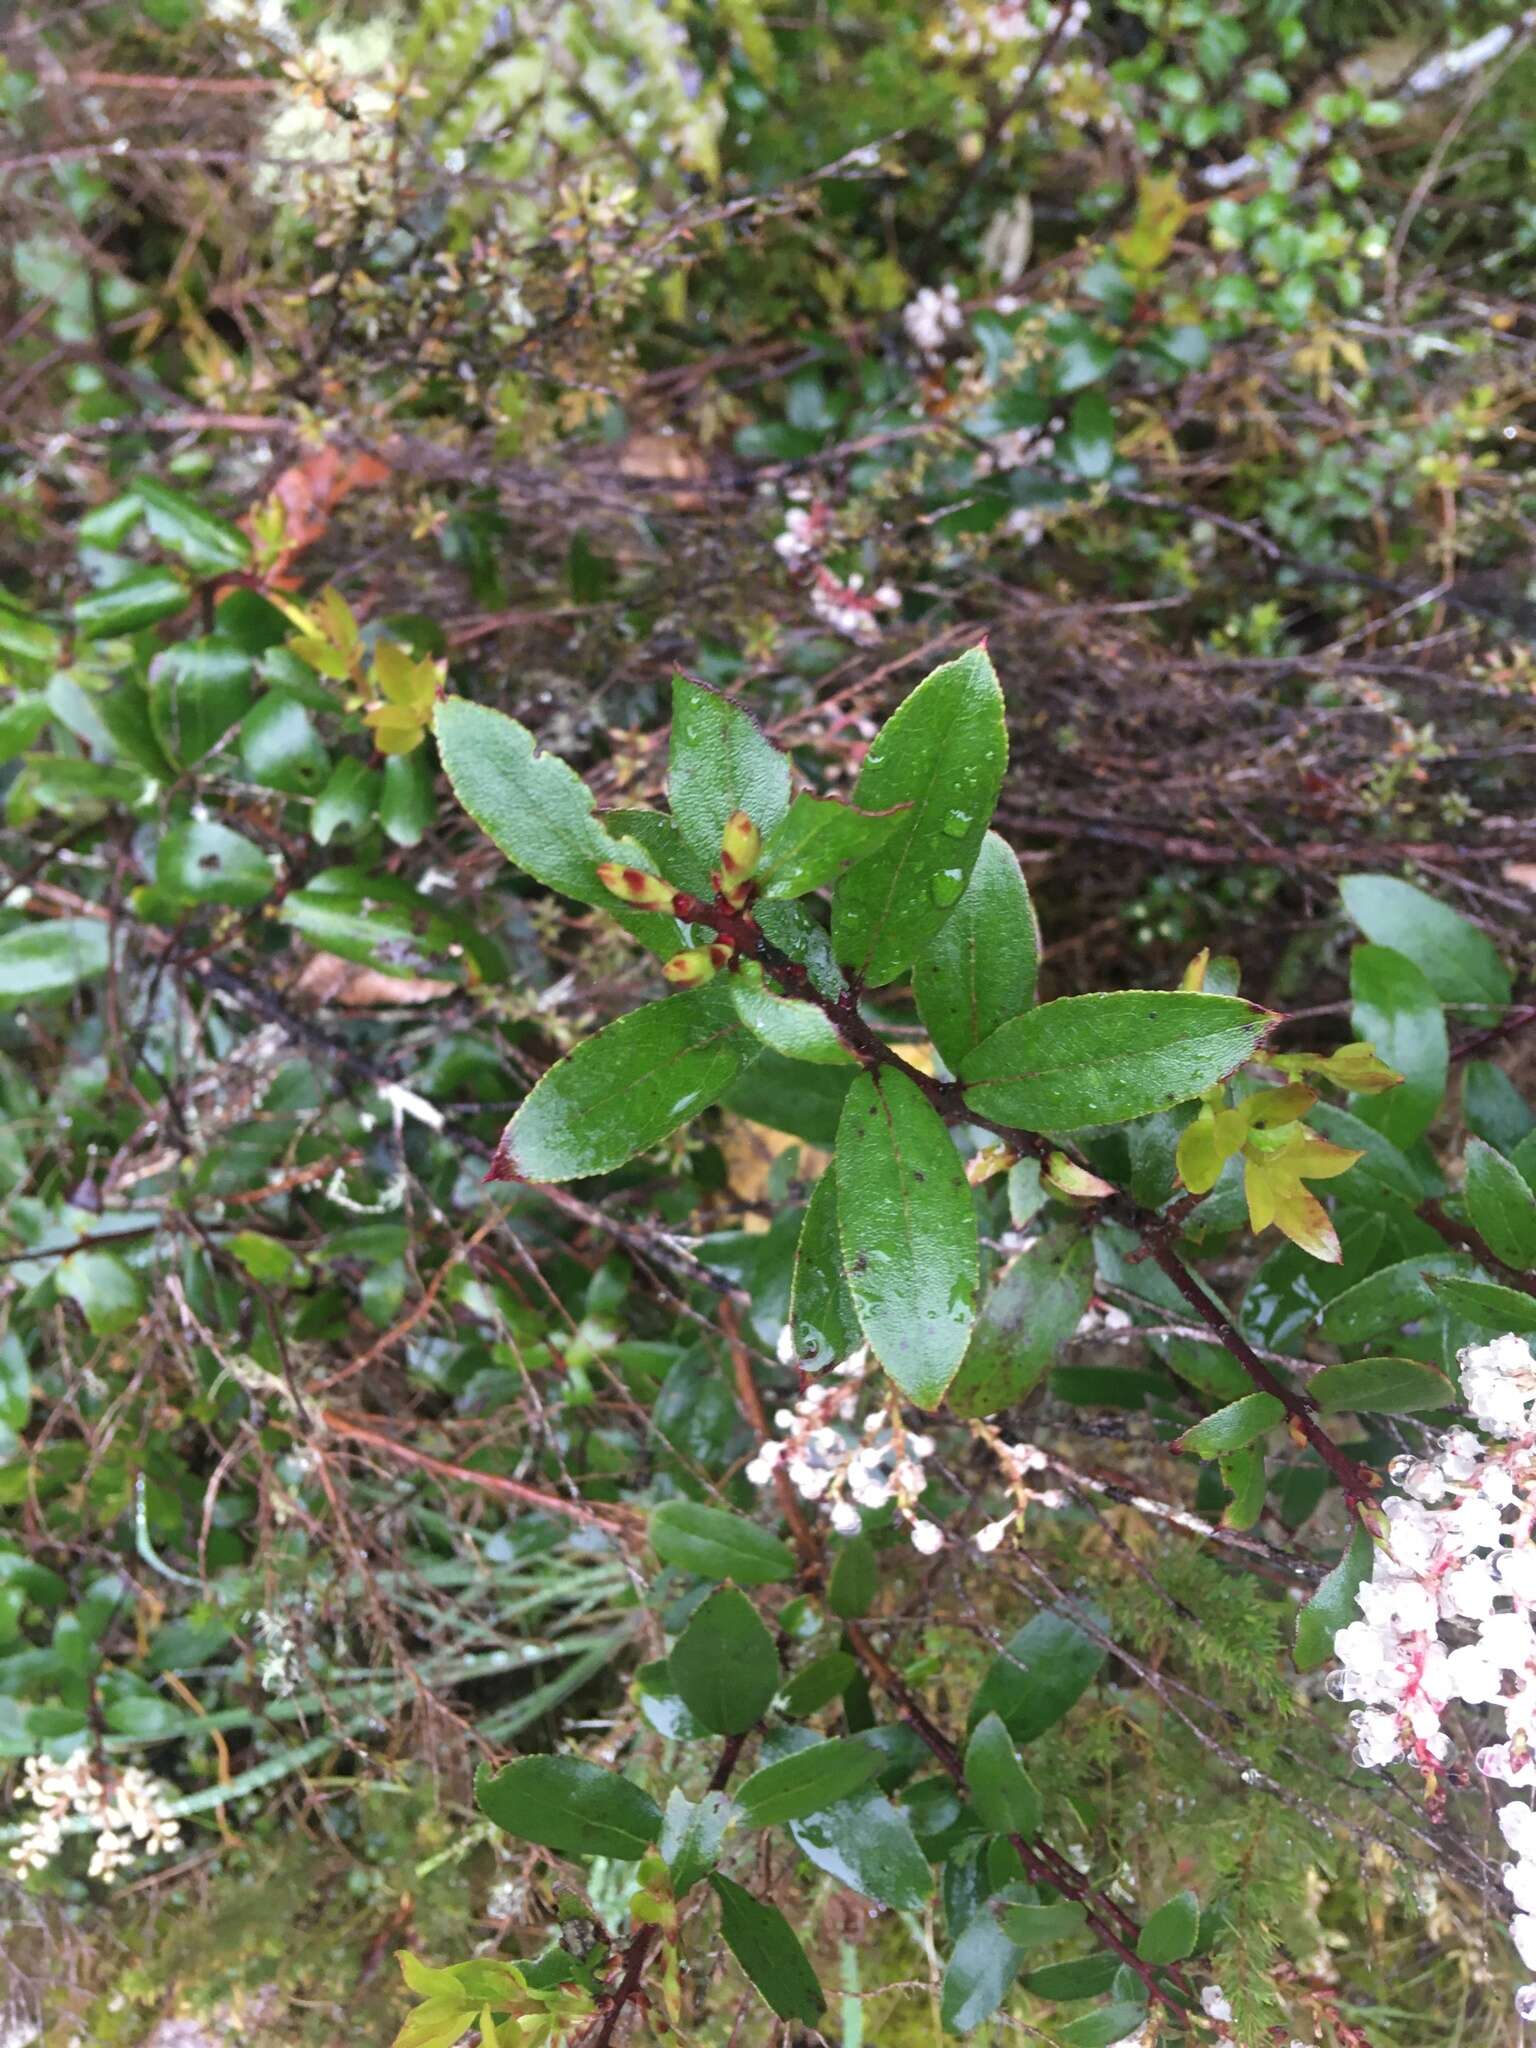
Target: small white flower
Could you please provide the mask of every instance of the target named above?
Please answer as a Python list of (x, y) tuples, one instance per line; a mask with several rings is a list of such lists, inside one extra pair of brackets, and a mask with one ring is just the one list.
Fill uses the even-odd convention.
[(857, 1536), (862, 1530), (862, 1520), (857, 1508), (846, 1500), (839, 1500), (833, 1506), (830, 1512), (830, 1520), (834, 1529), (840, 1534), (847, 1536)]
[(990, 1554), (998, 1548), (1013, 1524), (1014, 1516), (1010, 1515), (987, 1525), (976, 1534), (974, 1541), (976, 1549), (984, 1554)]
[(1218, 1986), (1208, 1985), (1201, 1990), (1201, 2006), (1208, 2018), (1224, 2023), (1232, 2021), (1232, 2008)]
[(920, 1518), (911, 1524), (910, 1539), (913, 1547), (922, 1555), (929, 1556), (937, 1554), (944, 1546), (945, 1539), (942, 1531), (936, 1524)]

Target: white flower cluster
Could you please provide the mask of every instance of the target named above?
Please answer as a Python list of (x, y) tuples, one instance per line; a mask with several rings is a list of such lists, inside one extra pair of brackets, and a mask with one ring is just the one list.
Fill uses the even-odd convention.
[(869, 1364), (868, 1348), (863, 1347), (807, 1386), (794, 1405), (775, 1412), (774, 1425), (783, 1434), (764, 1443), (746, 1469), (746, 1477), (758, 1486), (768, 1485), (780, 1467), (802, 1499), (827, 1505), (832, 1526), (842, 1535), (858, 1535), (862, 1526), (860, 1509), (878, 1510), (893, 1503), (908, 1526), (911, 1543), (923, 1555), (934, 1555), (944, 1547), (943, 1531), (917, 1511), (928, 1481), (923, 1462), (935, 1452), (933, 1439), (905, 1427), (895, 1400), (875, 1406), (860, 1425), (857, 1414)]
[[(1536, 1787), (1536, 1624), (1536, 1359), (1525, 1339), (1510, 1334), (1460, 1352), (1462, 1398), (1490, 1442), (1464, 1427), (1448, 1432), (1424, 1458), (1399, 1458), (1390, 1470), (1404, 1492), (1382, 1503), (1388, 1531), (1375, 1553), (1372, 1577), (1357, 1595), (1362, 1618), (1339, 1630), (1333, 1646), (1342, 1666), (1328, 1681), (1334, 1697), (1364, 1703), (1354, 1718), (1356, 1763), (1365, 1768), (1407, 1760), (1423, 1772), (1433, 1791), (1452, 1744), (1441, 1718), (1452, 1701), (1493, 1709), (1504, 1718), (1504, 1739), (1481, 1748), (1475, 1760), (1483, 1775), (1519, 1788)], [(1518, 1861), (1505, 1869), (1505, 1882), (1516, 1903), (1511, 1935), (1526, 1967), (1536, 1970), (1536, 1808), (1508, 1803), (1499, 1812), (1500, 1826)], [(1536, 2018), (1536, 1982), (1523, 1987), (1515, 2000), (1522, 2018)]]
[(42, 1755), (24, 1761), (22, 1795), (38, 1808), (37, 1818), (25, 1823), (9, 1855), (22, 1872), (43, 1869), (61, 1849), (68, 1823), (80, 1818), (97, 1831), (88, 1875), (111, 1881), (119, 1870), (139, 1857), (171, 1851), (180, 1845), (180, 1825), (170, 1812), (171, 1791), (135, 1765), (110, 1776), (106, 1782), (96, 1774), (87, 1751), (79, 1748), (62, 1764)]
[(888, 582), (866, 591), (864, 575), (855, 572), (843, 579), (826, 567), (821, 557), (834, 538), (831, 508), (823, 500), (814, 499), (786, 507), (783, 528), (773, 542), (774, 550), (796, 578), (809, 579), (811, 606), (816, 615), (834, 630), (862, 645), (872, 645), (881, 637), (880, 612), (899, 609), (902, 601), (899, 590)]
[[(1083, 31), (1090, 15), (1089, 0), (1063, 0), (1060, 5), (1040, 4), (1040, 0), (989, 0), (979, 8), (951, 4), (944, 24), (933, 35), (933, 46), (938, 53), (974, 57), (995, 56), (1022, 43), (1038, 44), (1048, 36), (1058, 45)], [(1010, 83), (1028, 74), (1023, 66)]]
[(1022, 1519), (1030, 1502), (1049, 1508), (1063, 1506), (1065, 1496), (1060, 1488), (1030, 1488), (1024, 1483), (1029, 1475), (1046, 1469), (1050, 1462), (1045, 1452), (1030, 1444), (1010, 1444), (990, 1430), (985, 1434), (989, 1447), (998, 1461), (1014, 1499), (1014, 1506), (1007, 1514), (983, 1527), (973, 1538), (976, 1550), (988, 1555), (998, 1548), (1013, 1526)]
[(260, 1609), (247, 1616), (265, 1653), (259, 1675), (263, 1690), (275, 1698), (287, 1698), (295, 1692), (306, 1670), (305, 1658), (290, 1615), (279, 1609)]
[(939, 288), (923, 287), (902, 311), (902, 324), (912, 345), (927, 359), (936, 360), (942, 355), (951, 337), (964, 329), (965, 318), (957, 287), (951, 282)]

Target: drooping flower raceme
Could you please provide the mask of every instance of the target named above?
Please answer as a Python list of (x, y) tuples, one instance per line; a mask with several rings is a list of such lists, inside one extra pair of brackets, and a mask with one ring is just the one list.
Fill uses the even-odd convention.
[[(1361, 1617), (1338, 1632), (1334, 1647), (1342, 1666), (1328, 1681), (1334, 1697), (1363, 1703), (1354, 1717), (1356, 1764), (1379, 1768), (1404, 1759), (1420, 1770), (1434, 1796), (1452, 1746), (1442, 1716), (1453, 1701), (1502, 1716), (1502, 1737), (1477, 1751), (1476, 1766), (1485, 1776), (1523, 1790), (1536, 1786), (1536, 1623), (1536, 1359), (1525, 1339), (1510, 1334), (1460, 1352), (1462, 1398), (1484, 1435), (1459, 1427), (1440, 1438), (1425, 1457), (1397, 1459), (1391, 1470), (1403, 1493), (1382, 1503), (1388, 1529), (1375, 1554), (1372, 1577), (1357, 1594)], [(1536, 1972), (1536, 1809), (1522, 1801), (1499, 1809), (1499, 1826), (1516, 1859), (1503, 1873), (1516, 1907), (1510, 1934), (1525, 1965)], [(1535, 1981), (1516, 1994), (1521, 2017), (1536, 2018)]]
[(110, 1882), (119, 1870), (142, 1856), (167, 1852), (180, 1846), (180, 1827), (170, 1810), (170, 1791), (137, 1766), (99, 1775), (87, 1750), (81, 1748), (61, 1763), (42, 1755), (24, 1761), (22, 1795), (38, 1809), (35, 1818), (25, 1823), (9, 1857), (21, 1872), (43, 1869), (57, 1855), (72, 1820), (81, 1820), (96, 1832), (96, 1841), (87, 1874)]

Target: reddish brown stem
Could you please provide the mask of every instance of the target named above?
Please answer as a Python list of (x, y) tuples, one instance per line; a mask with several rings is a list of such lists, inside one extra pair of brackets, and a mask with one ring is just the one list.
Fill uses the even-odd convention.
[(1472, 1226), (1449, 1216), (1438, 1202), (1431, 1200), (1420, 1205), (1416, 1213), (1452, 1247), (1469, 1253), (1489, 1271), (1495, 1273), (1508, 1285), (1536, 1298), (1536, 1275), (1511, 1266), (1499, 1257)]

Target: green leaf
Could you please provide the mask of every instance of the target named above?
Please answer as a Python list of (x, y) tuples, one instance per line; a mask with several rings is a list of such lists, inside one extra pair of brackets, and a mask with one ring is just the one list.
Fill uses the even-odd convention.
[(990, 658), (979, 647), (932, 672), (897, 709), (872, 742), (854, 790), (855, 802), (871, 812), (910, 805), (880, 849), (845, 872), (833, 895), (832, 933), (836, 956), (874, 987), (890, 982), (917, 957), (957, 905), (974, 866), (1000, 790), (1008, 752), (1003, 699)]
[(1022, 1400), (1051, 1368), (1062, 1345), (1073, 1335), (1091, 1298), (1095, 1266), (1092, 1240), (1072, 1225), (1049, 1231), (1006, 1267), (983, 1300), (967, 1353), (949, 1391), (949, 1406), (963, 1418), (989, 1416)]
[(285, 1284), (303, 1271), (300, 1257), (288, 1244), (259, 1232), (240, 1231), (229, 1239), (226, 1248), (253, 1278), (262, 1284), (277, 1285)]
[(1016, 1632), (992, 1663), (972, 1703), (970, 1725), (974, 1727), (989, 1714), (997, 1714), (1017, 1745), (1034, 1740), (1061, 1719), (1094, 1680), (1107, 1652), (1063, 1614), (1049, 1611), (1037, 1615)]
[(956, 1941), (943, 1977), (940, 2007), (941, 2023), (947, 2032), (966, 2033), (985, 2022), (997, 2011), (1014, 1983), (1024, 1951), (1013, 1943), (990, 1913), (982, 1910), (970, 1920)]
[(1501, 1284), (1457, 1277), (1442, 1277), (1431, 1282), (1435, 1293), (1453, 1313), (1484, 1329), (1500, 1333), (1536, 1334), (1536, 1297)]
[(742, 1585), (761, 1585), (789, 1579), (796, 1573), (794, 1555), (780, 1540), (741, 1515), (689, 1501), (673, 1499), (652, 1511), (648, 1528), (652, 1546), (663, 1561), (706, 1579), (733, 1580)]
[(12, 602), (0, 600), (0, 652), (18, 659), (43, 663), (55, 663), (59, 652), (59, 635), (55, 628), (34, 616), (19, 609)]
[(1332, 1657), (1335, 1634), (1357, 1617), (1356, 1596), (1361, 1585), (1371, 1576), (1375, 1549), (1368, 1530), (1357, 1526), (1347, 1551), (1299, 1612), (1296, 1625), (1294, 1659), (1299, 1670), (1309, 1671)]
[(1199, 1900), (1194, 1892), (1185, 1890), (1163, 1904), (1146, 1920), (1136, 1945), (1137, 1958), (1160, 1967), (1181, 1961), (1194, 1953), (1198, 1937), (1200, 1916)]
[(714, 1867), (731, 1817), (731, 1803), (723, 1792), (705, 1792), (697, 1803), (688, 1800), (675, 1785), (669, 1793), (658, 1850), (669, 1872), (675, 1896), (680, 1897)]
[(58, 1293), (78, 1305), (93, 1335), (104, 1336), (115, 1335), (137, 1323), (145, 1308), (145, 1295), (139, 1276), (116, 1254), (99, 1250), (81, 1250), (60, 1261), (55, 1276)]
[(947, 921), (928, 942), (915, 963), (914, 992), (920, 1016), (938, 1052), (953, 1073), (965, 1056), (1009, 1019), (1028, 1009), (1034, 999), (1040, 948), (1039, 929), (1025, 879), (1015, 854), (997, 834), (988, 830), (965, 890)]
[(758, 1040), (783, 1056), (819, 1065), (854, 1066), (858, 1063), (823, 1010), (811, 1002), (779, 997), (764, 989), (749, 987), (733, 978), (729, 984), (738, 1016)]
[(1432, 1366), (1417, 1360), (1403, 1357), (1379, 1357), (1324, 1366), (1308, 1383), (1308, 1392), (1325, 1412), (1345, 1409), (1360, 1412), (1399, 1414), (1444, 1407), (1455, 1403), (1455, 1393), (1448, 1379)]
[(877, 1558), (873, 1544), (867, 1537), (857, 1536), (846, 1542), (835, 1557), (827, 1589), (827, 1603), (832, 1613), (842, 1619), (860, 1619), (868, 1615), (878, 1594), (879, 1579)]
[(782, 1691), (781, 1700), (784, 1713), (792, 1719), (802, 1719), (819, 1711), (846, 1692), (858, 1676), (859, 1667), (855, 1659), (845, 1651), (830, 1651), (813, 1660), (794, 1675)]
[(845, 1886), (896, 1911), (921, 1911), (932, 1891), (932, 1874), (905, 1815), (873, 1787), (866, 1787), (820, 1812), (789, 1824), (790, 1835), (809, 1862)]
[(192, 498), (153, 479), (136, 478), (133, 489), (156, 543), (185, 562), (198, 576), (213, 576), (245, 569), (252, 555), (248, 538), (236, 527), (204, 511)]
[(1509, 1157), (1536, 1128), (1536, 1116), (1514, 1083), (1499, 1067), (1486, 1060), (1468, 1060), (1463, 1069), (1463, 1115), (1471, 1131)]
[(708, 1879), (720, 1902), (722, 1933), (739, 1965), (780, 2020), (795, 2020), (814, 2028), (827, 2005), (805, 1951), (782, 1913), (717, 1872)]
[(134, 674), (123, 676), (105, 695), (94, 699), (94, 709), (120, 760), (132, 762), (158, 781), (173, 782), (177, 772), (155, 733), (149, 692)]
[(765, 899), (791, 899), (835, 882), (850, 865), (872, 853), (887, 840), (906, 814), (906, 807), (873, 814), (835, 799), (802, 792), (794, 798), (787, 813), (765, 837), (756, 877)]
[(642, 1789), (617, 1773), (569, 1756), (533, 1756), (519, 1759), (493, 1773), (484, 1765), (476, 1772), (475, 1793), (480, 1810), (502, 1831), (565, 1856), (602, 1855), (634, 1862), (658, 1840), (663, 1824), (661, 1811)]
[(1252, 1057), (1272, 1022), (1269, 1014), (1239, 999), (1185, 992), (1125, 991), (1059, 999), (1005, 1023), (959, 1063), (967, 1103), (981, 1114), (1030, 1130), (1056, 1132), (1129, 1121), (1199, 1095)]
[(1263, 1511), (1267, 1489), (1267, 1475), (1264, 1454), (1256, 1443), (1221, 1456), (1218, 1467), (1222, 1483), (1232, 1497), (1223, 1510), (1221, 1521), (1223, 1527), (1241, 1530), (1253, 1526)]
[(434, 725), (442, 764), (459, 802), (508, 860), (548, 888), (611, 914), (652, 950), (666, 955), (678, 950), (677, 921), (663, 914), (633, 911), (609, 894), (595, 875), (599, 864), (618, 860), (649, 871), (651, 863), (637, 844), (608, 835), (594, 814), (592, 796), (579, 776), (558, 756), (538, 750), (533, 734), (518, 722), (488, 707), (451, 697), (438, 703)]
[(241, 726), (240, 749), (243, 772), (252, 783), (286, 794), (315, 795), (324, 785), (331, 764), (308, 709), (291, 692), (269, 689), (246, 715)]
[(378, 810), (379, 823), (392, 844), (404, 847), (417, 846), (434, 821), (436, 807), (433, 785), (432, 748), (424, 745), (405, 755), (392, 755), (385, 758), (382, 773), (382, 790)]
[(1470, 1138), (1466, 1149), (1465, 1200), (1471, 1223), (1496, 1256), (1510, 1266), (1525, 1270), (1536, 1268), (1536, 1198), (1517, 1167), (1482, 1140)]
[(999, 1916), (1001, 1926), (1011, 1941), (1022, 1951), (1056, 1942), (1078, 1932), (1086, 1921), (1086, 1909), (1076, 1901), (1064, 1899), (1047, 1904), (1016, 1904), (1005, 1907)]
[(39, 694), (18, 697), (0, 709), (0, 764), (10, 761), (33, 746), (49, 723), (52, 712), (46, 697)]
[(1173, 1442), (1173, 1449), (1204, 1459), (1212, 1459), (1242, 1449), (1284, 1419), (1284, 1404), (1273, 1395), (1256, 1391), (1223, 1407), (1190, 1428)]
[(880, 1751), (854, 1737), (817, 1742), (753, 1771), (736, 1793), (736, 1802), (747, 1825), (761, 1827), (803, 1819), (844, 1799), (884, 1769), (886, 1760)]
[(1039, 1792), (1017, 1758), (1012, 1738), (996, 1712), (988, 1712), (976, 1725), (965, 1752), (964, 1771), (972, 1802), (984, 1826), (992, 1833), (1033, 1837), (1039, 1830), (1043, 1813)]
[(1421, 969), (1402, 953), (1378, 945), (1360, 945), (1351, 954), (1352, 1029), (1356, 1037), (1373, 1045), (1378, 1057), (1405, 1077), (1400, 1085), (1377, 1095), (1357, 1098), (1354, 1112), (1400, 1146), (1410, 1145), (1430, 1126), (1443, 1101), (1447, 1080), (1449, 1051), (1444, 1015), (1433, 988)]
[(1066, 433), (1058, 446), (1066, 466), (1084, 481), (1098, 481), (1108, 476), (1114, 464), (1115, 448), (1113, 412), (1105, 395), (1095, 388), (1081, 391), (1073, 405)]
[[(26, 1351), (12, 1329), (0, 1337), (0, 1425), (17, 1433), (26, 1426), (32, 1403), (32, 1380)], [(0, 1559), (0, 1584), (4, 1583), (3, 1559)]]
[(321, 870), (305, 888), (285, 896), (279, 915), (314, 946), (396, 977), (460, 971), (453, 948), (475, 955), (479, 942), (466, 920), (423, 897), (393, 876), (353, 866)]
[(790, 809), (790, 771), (788, 759), (767, 738), (753, 718), (735, 702), (703, 684), (679, 675), (674, 680), (668, 780), (668, 803), (688, 845), (699, 859), (713, 868), (718, 862), (724, 826), (738, 809), (766, 835)]
[(1384, 1267), (1340, 1292), (1326, 1307), (1321, 1324), (1323, 1334), (1333, 1343), (1349, 1345), (1365, 1342), (1382, 1332), (1435, 1312), (1437, 1299), (1430, 1277), (1470, 1271), (1471, 1260), (1457, 1254), (1422, 1254)]
[(1120, 1966), (1116, 1956), (1098, 1953), (1073, 1960), (1044, 1966), (1029, 1973), (1023, 1980), (1025, 1989), (1035, 1996), (1057, 2002), (1067, 2002), (1099, 1995), (1109, 1989)]
[(773, 1639), (744, 1594), (733, 1588), (724, 1588), (703, 1601), (674, 1645), (668, 1661), (674, 1688), (696, 1720), (712, 1732), (724, 1735), (745, 1733), (766, 1713), (779, 1685), (780, 1665)]
[(372, 825), (377, 809), (381, 777), (356, 756), (344, 755), (334, 764), (328, 781), (313, 805), (310, 820), (310, 834), (316, 845), (327, 846), (338, 836), (353, 840), (360, 838)]
[(1419, 888), (1390, 876), (1366, 874), (1347, 877), (1339, 884), (1346, 912), (1370, 941), (1404, 955), (1421, 969), (1443, 1003), (1507, 1005), (1511, 991), (1510, 975), (1491, 940), (1459, 914)]
[(1415, 1206), (1429, 1192), (1402, 1151), (1381, 1133), (1355, 1115), (1321, 1101), (1309, 1112), (1307, 1122), (1335, 1144), (1363, 1151), (1365, 1156), (1350, 1170), (1354, 1185), (1372, 1184), (1381, 1191)]
[(182, 611), (189, 601), (189, 593), (179, 577), (167, 568), (151, 567), (133, 571), (109, 587), (92, 591), (75, 602), (73, 614), (76, 636), (85, 641), (132, 634)]
[(759, 1043), (737, 1018), (728, 989), (712, 984), (647, 1005), (610, 1024), (548, 1070), (522, 1103), (503, 1135), (496, 1158), (514, 1175), (531, 1181), (560, 1181), (611, 1170), (656, 1145), (714, 1101), (758, 1055)]
[(109, 933), (106, 921), (82, 917), (27, 924), (0, 935), (0, 1011), (28, 1002), (45, 1001), (67, 996), (83, 981), (105, 973), (109, 958)]
[(946, 1126), (913, 1081), (898, 1071), (883, 1068), (878, 1075), (860, 1074), (851, 1085), (840, 1121), (836, 1155), (838, 1219), (845, 1274), (862, 1330), (883, 1367), (908, 1398), (921, 1407), (936, 1407), (964, 1357), (973, 1324), (979, 1273), (978, 1233), (973, 1195)]
[(862, 1341), (855, 1306), (845, 1277), (838, 1225), (836, 1166), (828, 1166), (813, 1189), (803, 1217), (793, 1264), (788, 1318), (796, 1362), (804, 1371), (817, 1372), (850, 1356)]
[(1145, 2003), (1121, 2000), (1113, 2004), (1085, 2014), (1058, 2029), (1053, 2040), (1061, 2048), (1118, 2048), (1118, 2044), (1140, 2031), (1146, 2012)]
[(276, 883), (272, 862), (252, 842), (227, 827), (210, 821), (193, 820), (170, 827), (156, 849), (156, 885), (169, 899), (188, 904), (225, 904), (248, 910), (267, 899)]
[(247, 712), (253, 699), (251, 653), (232, 640), (217, 635), (179, 643), (157, 654), (151, 666), (149, 689), (150, 719), (155, 736), (170, 760), (185, 768), (203, 759)]

